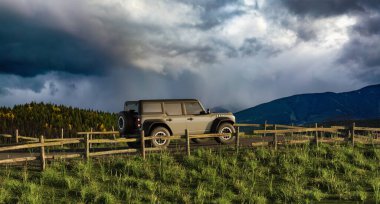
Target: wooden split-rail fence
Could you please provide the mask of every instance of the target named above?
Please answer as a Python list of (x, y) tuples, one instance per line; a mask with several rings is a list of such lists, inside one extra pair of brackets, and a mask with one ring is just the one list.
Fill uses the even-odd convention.
[[(190, 143), (191, 139), (200, 138), (212, 138), (225, 136), (229, 136), (230, 134), (223, 133), (219, 134), (210, 134), (190, 135), (186, 129), (186, 136), (163, 136), (145, 137), (145, 132), (143, 131), (134, 138), (118, 138), (114, 137), (113, 139), (90, 139), (95, 135), (115, 135), (119, 133), (115, 131), (103, 132), (78, 132), (77, 135), (82, 135), (84, 137), (60, 139), (46, 139), (41, 135), (39, 139), (23, 136), (19, 136), (17, 130), (15, 136), (15, 141), (20, 142), (20, 138), (29, 142), (0, 147), (0, 152), (8, 152), (14, 150), (19, 150), (35, 148), (40, 148), (39, 156), (33, 156), (13, 158), (0, 160), (0, 164), (40, 160), (41, 171), (45, 169), (47, 159), (61, 159), (82, 157), (86, 159), (90, 159), (90, 157), (115, 154), (130, 153), (136, 153), (140, 152), (144, 160), (146, 156), (146, 152), (157, 151), (161, 151), (163, 148), (151, 147), (146, 147), (146, 140), (167, 139), (173, 140), (186, 139), (186, 151), (189, 156), (190, 154)], [(45, 147), (50, 147), (67, 145), (71, 144), (84, 144), (84, 149), (83, 153), (72, 153), (60, 155), (46, 155)], [(128, 143), (132, 142), (136, 142), (140, 143), (140, 148), (131, 148), (112, 150), (91, 152), (90, 149), (92, 144)], [(12, 137), (12, 135), (2, 134), (0, 136), (7, 137), (7, 138)], [(234, 133), (236, 137), (239, 138), (238, 134)], [(237, 146), (238, 142), (236, 142)]]
[[(39, 155), (25, 157), (11, 158), (0, 160), (0, 164), (40, 160), (41, 171), (45, 169), (47, 159), (55, 159), (76, 158), (81, 157), (88, 160), (90, 157), (115, 154), (130, 153), (140, 153), (145, 160), (146, 152), (161, 151), (162, 148), (146, 147), (146, 141), (158, 139), (185, 140), (186, 152), (187, 156), (191, 154), (191, 147), (190, 143), (191, 139), (213, 138), (232, 135), (227, 133), (207, 134), (190, 135), (187, 129), (185, 135), (163, 136), (154, 136), (145, 137), (145, 132), (143, 131), (134, 138), (116, 138), (119, 132), (115, 131), (101, 132), (89, 131), (91, 132), (77, 132), (78, 138), (63, 138), (63, 130), (60, 138), (48, 139), (43, 136), (39, 138), (35, 138), (19, 135), (18, 130), (15, 131), (14, 135), (6, 134), (0, 134), (1, 137), (13, 140), (17, 144), (8, 145), (0, 147), (0, 153), (9, 151), (35, 148), (40, 148)], [(241, 137), (248, 137), (265, 138), (267, 141), (256, 141), (251, 144), (252, 147), (271, 145), (277, 150), (279, 144), (298, 144), (313, 143), (317, 145), (320, 143), (351, 143), (353, 146), (355, 143), (370, 144), (380, 144), (380, 137), (379, 139), (380, 128), (358, 127), (354, 124), (349, 127), (340, 126), (322, 127), (317, 124), (313, 127), (307, 127), (272, 124), (234, 124), (236, 131), (233, 136), (236, 137), (234, 145), (237, 152), (239, 151)], [(74, 144), (83, 144), (83, 153), (74, 153), (50, 155), (46, 155), (45, 147), (63, 146)], [(140, 143), (140, 148), (131, 148), (101, 151), (90, 151), (92, 148), (92, 144), (105, 144), (130, 143), (135, 142)], [(244, 135), (240, 133), (240, 128), (255, 128), (252, 135)], [(101, 135), (114, 136), (110, 139), (105, 139), (93, 138), (97, 135)], [(325, 134), (331, 134), (327, 138)], [(361, 135), (356, 133), (362, 133)]]

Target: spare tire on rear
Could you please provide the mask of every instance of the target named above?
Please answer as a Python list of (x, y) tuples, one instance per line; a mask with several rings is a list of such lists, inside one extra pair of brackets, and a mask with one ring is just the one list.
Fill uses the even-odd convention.
[(119, 113), (118, 122), (118, 126), (120, 134), (121, 135), (127, 134), (131, 132), (133, 127), (133, 119), (130, 113), (129, 115), (128, 112), (124, 111), (123, 111)]

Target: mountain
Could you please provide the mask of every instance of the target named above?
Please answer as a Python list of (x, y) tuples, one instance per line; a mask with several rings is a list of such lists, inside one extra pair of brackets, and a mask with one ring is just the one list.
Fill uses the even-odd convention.
[(298, 125), (309, 123), (333, 121), (358, 120), (380, 118), (380, 84), (366, 87), (355, 91), (339, 93), (328, 92), (324, 93), (303, 94), (282, 98), (234, 113), (238, 122), (245, 123), (264, 123), (266, 119), (268, 123), (289, 124), (293, 123)]

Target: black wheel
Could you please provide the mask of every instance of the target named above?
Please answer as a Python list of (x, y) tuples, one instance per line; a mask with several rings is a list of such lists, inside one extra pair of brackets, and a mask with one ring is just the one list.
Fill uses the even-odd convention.
[[(170, 140), (168, 139), (154, 139), (149, 141), (151, 145), (151, 146), (156, 147), (164, 148), (168, 146), (170, 142)], [(163, 127), (157, 127), (151, 132), (151, 136), (170, 136), (170, 132), (167, 129)]]
[(221, 137), (215, 138), (217, 142), (221, 143), (222, 144), (230, 144), (234, 142), (236, 138), (235, 137), (233, 134), (234, 132), (235, 134), (235, 130), (232, 124), (228, 123), (222, 123), (218, 128), (218, 133), (231, 133), (231, 135), (227, 136), (223, 136)]

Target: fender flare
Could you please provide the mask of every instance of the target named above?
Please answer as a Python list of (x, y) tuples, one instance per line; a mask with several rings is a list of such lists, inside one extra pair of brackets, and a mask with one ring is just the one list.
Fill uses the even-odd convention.
[(150, 135), (150, 134), (153, 129), (154, 128), (158, 126), (161, 126), (167, 128), (171, 135), (173, 135), (172, 131), (168, 125), (162, 120), (152, 119), (154, 120), (145, 120), (142, 126), (142, 128), (144, 131), (146, 135)]
[(234, 120), (233, 122), (230, 118), (226, 117), (218, 117), (220, 118), (216, 118), (212, 124), (211, 128), (211, 132), (213, 133), (217, 132), (218, 127), (223, 123), (227, 122), (228, 123), (232, 124), (233, 126), (234, 122)]

